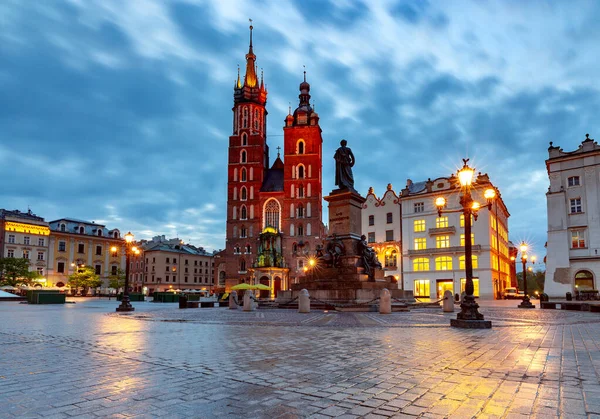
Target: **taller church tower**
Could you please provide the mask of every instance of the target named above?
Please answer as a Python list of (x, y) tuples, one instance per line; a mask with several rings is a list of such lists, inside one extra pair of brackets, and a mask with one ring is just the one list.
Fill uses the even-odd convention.
[(256, 64), (256, 57), (253, 51), (252, 36), (253, 26), (250, 26), (250, 37), (249, 50), (246, 56), (246, 69), (242, 84), (238, 68), (238, 76), (234, 86), (233, 127), (233, 132), (229, 139), (227, 218), (227, 239), (225, 252), (227, 279), (248, 279), (248, 271), (252, 265), (253, 243), (260, 232), (260, 203), (259, 194), (269, 163), (269, 150), (266, 140), (266, 123), (267, 113), (266, 109), (267, 93), (262, 76), (258, 79)]

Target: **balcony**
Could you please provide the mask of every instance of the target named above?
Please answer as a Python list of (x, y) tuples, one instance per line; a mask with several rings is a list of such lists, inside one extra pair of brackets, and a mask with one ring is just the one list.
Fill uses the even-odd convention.
[(429, 228), (428, 231), (429, 235), (453, 234), (455, 234), (456, 230), (455, 226), (449, 226), (451, 227), (433, 228)]
[[(408, 255), (411, 256), (422, 255), (437, 254), (458, 253), (465, 253), (464, 246), (453, 246), (455, 247), (437, 248), (430, 248), (417, 250), (411, 249), (408, 250)], [(481, 245), (472, 245), (472, 252), (477, 252), (481, 251)]]

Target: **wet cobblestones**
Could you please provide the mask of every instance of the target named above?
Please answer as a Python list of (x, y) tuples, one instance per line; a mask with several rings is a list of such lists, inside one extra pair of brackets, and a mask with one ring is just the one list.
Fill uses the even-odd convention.
[(437, 310), (421, 310), (382, 316), (377, 313), (335, 313), (313, 312), (305, 316), (290, 310), (264, 310), (248, 313), (225, 309), (178, 310), (175, 305), (137, 304), (135, 312), (124, 316), (113, 314), (115, 302), (92, 300), (69, 306), (30, 306), (11, 303), (0, 304), (0, 417), (261, 417), (270, 418), (321, 417), (526, 417), (594, 417), (600, 415), (600, 314), (556, 311), (532, 311), (498, 307), (482, 308), (487, 318), (495, 322), (493, 330), (456, 330), (447, 325), (456, 314), (444, 314)]

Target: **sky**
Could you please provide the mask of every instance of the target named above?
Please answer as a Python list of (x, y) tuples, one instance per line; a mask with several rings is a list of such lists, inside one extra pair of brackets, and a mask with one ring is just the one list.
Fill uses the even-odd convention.
[(597, 23), (600, 18), (599, 1), (385, 1), (315, 0), (309, 1), (97, 0), (1, 1), (0, 10), (0, 208), (31, 210), (49, 220), (66, 217), (90, 220), (146, 238), (162, 233), (212, 250), (224, 247), (228, 137), (232, 126), (233, 84), (248, 48), (248, 18), (253, 18), (255, 54), (268, 88), (268, 142), (272, 151), (282, 145), (283, 123), (290, 103), (296, 107), (304, 65), (323, 133), (324, 193), (333, 189), (333, 153), (344, 137), (358, 158), (354, 171), (357, 190), (365, 196), (370, 185), (380, 197), (390, 182), (398, 193), (409, 179), (418, 181), (451, 175), (465, 156), (498, 187), (510, 212), (509, 233), (512, 242), (529, 241), (541, 257), (547, 229), (545, 193), (549, 184), (545, 165), (549, 140), (567, 151), (575, 150), (587, 134), (600, 137), (598, 114), (600, 102), (597, 61), (600, 51)]

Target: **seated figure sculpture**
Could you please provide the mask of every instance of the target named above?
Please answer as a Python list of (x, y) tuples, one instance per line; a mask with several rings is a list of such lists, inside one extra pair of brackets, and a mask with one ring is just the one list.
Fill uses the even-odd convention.
[(334, 267), (340, 267), (340, 257), (345, 254), (345, 248), (342, 242), (334, 234), (332, 238), (328, 240), (325, 253), (322, 252), (322, 247), (317, 250), (317, 258), (322, 261), (326, 263), (326, 265)]
[(369, 276), (369, 280), (374, 280), (375, 267), (376, 268), (382, 269), (382, 266), (378, 259), (375, 251), (370, 247), (368, 245), (365, 235), (362, 235), (359, 243), (358, 244), (358, 252), (361, 257), (361, 263), (364, 269), (366, 274)]

